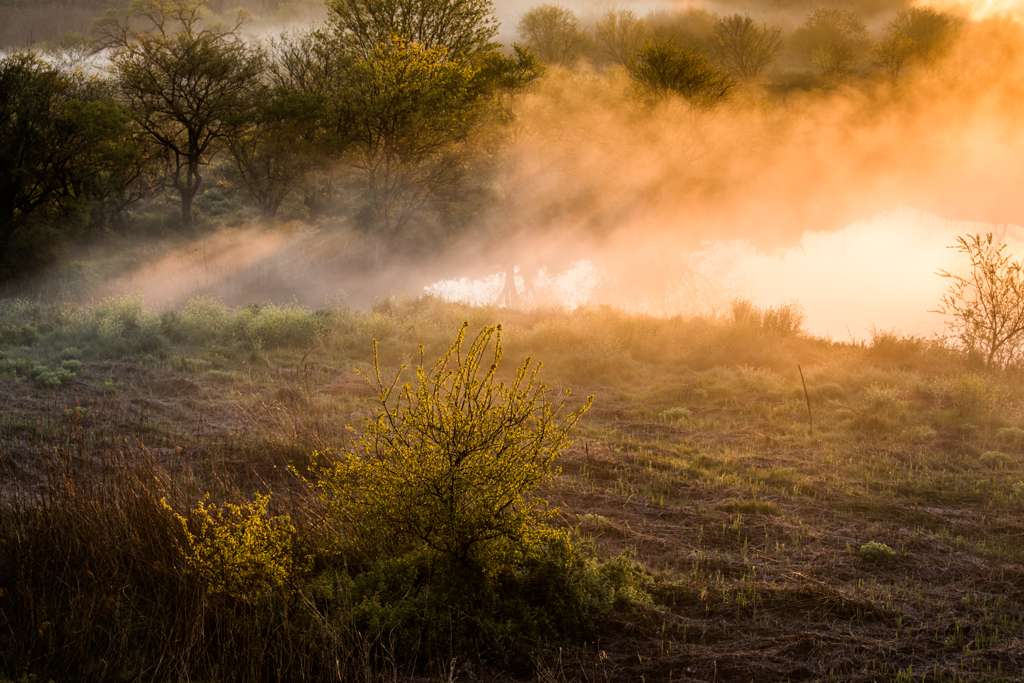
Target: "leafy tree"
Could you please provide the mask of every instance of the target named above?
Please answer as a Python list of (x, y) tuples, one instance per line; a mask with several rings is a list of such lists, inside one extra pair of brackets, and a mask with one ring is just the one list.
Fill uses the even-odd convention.
[(794, 32), (793, 41), (798, 51), (808, 59), (813, 67), (827, 79), (834, 82), (850, 74), (857, 68), (870, 44), (870, 37), (868, 31), (859, 15), (851, 11), (832, 8), (824, 8), (813, 11), (804, 23)]
[(135, 155), (124, 115), (103, 83), (83, 76), (62, 71), (44, 62), (35, 54), (18, 53), (0, 60), (0, 255), (0, 269), (9, 272), (47, 249), (31, 237), (33, 230), (53, 230), (53, 223), (78, 215), (86, 217), (96, 201), (116, 192), (126, 168), (131, 166)]
[(394, 239), (417, 211), (456, 187), (468, 164), (466, 145), (484, 100), (476, 77), (479, 69), (465, 61), (449, 59), (447, 51), (442, 47), (427, 48), (420, 44), (396, 37), (378, 46), (372, 56), (357, 63), (348, 102), (355, 109), (353, 139), (357, 149), (356, 167), (362, 171), (367, 202), (365, 222), (384, 239)]
[(924, 64), (932, 64), (947, 52), (957, 33), (962, 28), (963, 20), (947, 13), (939, 12), (929, 6), (920, 6), (901, 11), (886, 24), (886, 37), (901, 37), (909, 43), (914, 59)]
[(522, 16), (517, 27), (518, 34), (524, 41), (526, 46), (537, 54), (538, 58), (545, 62), (571, 67), (581, 58), (589, 45), (589, 38), (582, 28), (578, 17), (570, 10), (564, 7), (555, 5), (541, 5), (531, 9)]
[(605, 12), (595, 25), (595, 39), (602, 54), (611, 62), (623, 66), (627, 63), (629, 56), (642, 45), (648, 33), (648, 29), (644, 21), (637, 16), (632, 10), (616, 10), (612, 9)]
[(950, 288), (943, 296), (937, 312), (952, 318), (947, 324), (967, 352), (980, 355), (989, 368), (999, 368), (1019, 364), (1024, 358), (1024, 265), (1005, 252), (1007, 245), (995, 243), (991, 233), (983, 237), (979, 234), (957, 237), (957, 244), (949, 247), (967, 256), (970, 263), (970, 272), (968, 276), (956, 275), (940, 269), (936, 274), (951, 280)]
[(727, 99), (736, 82), (729, 73), (717, 67), (701, 53), (670, 41), (659, 40), (647, 43), (633, 54), (627, 66), (632, 77), (640, 85), (658, 96), (674, 93), (682, 96), (695, 105), (713, 107)]
[[(303, 190), (307, 208), (314, 211), (322, 199), (331, 199), (334, 194), (337, 164), (352, 150), (355, 122), (359, 113), (352, 97), (357, 71), (355, 67), (360, 58), (345, 48), (342, 41), (334, 31), (327, 29), (315, 29), (307, 32), (286, 34), (270, 41), (267, 79), (274, 92), (308, 100), (318, 111), (320, 129), (314, 130), (304, 125), (298, 127), (304, 134), (299, 146), (316, 147), (308, 158), (293, 153), (286, 143), (281, 144), (271, 136), (265, 137), (279, 152), (309, 166), (300, 177), (294, 178)], [(307, 123), (314, 123), (315, 117), (306, 114), (301, 118)]]
[(502, 352), (499, 328), (485, 328), (464, 350), (465, 324), (452, 347), (434, 367), (417, 366), (415, 383), (400, 385), (401, 371), (390, 383), (381, 379), (379, 364), (375, 363), (376, 416), (368, 420), (352, 452), (319, 469), (319, 488), (352, 551), (363, 558), (394, 557), (421, 547), (443, 562), (492, 575), (522, 560), (554, 532), (541, 523), (552, 514), (535, 490), (559, 474), (554, 462), (565, 445), (568, 431), (592, 403), (560, 417), (569, 392), (552, 406), (546, 388), (538, 379), (539, 366), (527, 359), (507, 385), (495, 377)]
[(661, 9), (650, 11), (643, 21), (655, 39), (679, 43), (699, 52), (708, 52), (711, 32), (719, 18), (717, 14), (704, 8), (691, 6), (684, 9)]
[(252, 107), (232, 120), (235, 129), (227, 142), (238, 177), (265, 217), (274, 218), (285, 197), (303, 181), (310, 172), (322, 165), (327, 157), (325, 147), (329, 147), (329, 136), (323, 129), (330, 108), (325, 97), (266, 87), (260, 89)]
[(112, 63), (121, 92), (142, 134), (157, 143), (164, 152), (170, 171), (171, 183), (181, 198), (181, 218), (185, 226), (193, 225), (192, 201), (202, 185), (201, 168), (220, 150), (233, 131), (230, 121), (246, 108), (246, 98), (264, 68), (261, 56), (246, 45), (237, 32), (246, 18), (241, 14), (234, 26), (206, 25), (202, 20), (206, 0), (135, 0), (123, 11), (110, 10), (98, 27), (105, 44), (113, 49)]
[(771, 27), (766, 24), (758, 25), (750, 16), (735, 14), (720, 18), (712, 30), (710, 40), (712, 52), (731, 72), (744, 79), (755, 77), (771, 64), (782, 48), (782, 29), (778, 27)]
[(379, 47), (396, 37), (404, 41), (421, 45), (426, 50), (443, 49), (452, 58), (462, 58), (477, 52), (490, 49), (492, 38), (496, 35), (498, 26), (493, 16), (493, 6), (490, 0), (330, 0), (327, 5), (332, 13), (331, 22), (345, 47), (363, 59), (372, 59), (377, 53)]

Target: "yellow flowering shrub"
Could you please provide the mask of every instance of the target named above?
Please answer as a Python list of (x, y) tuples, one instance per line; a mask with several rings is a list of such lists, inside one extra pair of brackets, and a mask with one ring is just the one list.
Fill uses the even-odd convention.
[[(292, 547), (295, 530), (288, 516), (269, 517), (267, 511), (270, 495), (256, 495), (254, 502), (243, 505), (225, 504), (222, 508), (211, 502), (208, 496), (192, 510), (192, 519), (198, 523), (198, 531), (193, 533), (187, 518), (175, 512), (175, 517), (182, 526), (186, 539), (185, 557), (188, 569), (204, 577), (209, 583), (209, 591), (216, 593), (224, 593), (238, 598), (251, 599), (266, 595), (283, 586), (295, 570)], [(165, 500), (164, 508), (171, 509)]]
[(492, 574), (507, 564), (519, 561), (556, 532), (542, 522), (554, 513), (534, 492), (560, 472), (553, 462), (567, 442), (567, 432), (591, 405), (591, 399), (578, 409), (561, 416), (569, 391), (554, 405), (537, 377), (540, 366), (527, 359), (508, 383), (497, 381), (496, 373), (501, 354), (500, 327), (485, 327), (467, 349), (463, 345), (467, 324), (444, 357), (432, 367), (417, 366), (415, 382), (399, 385), (404, 366), (390, 383), (383, 382), (375, 355), (376, 417), (369, 418), (353, 449), (328, 462), (321, 456), (317, 467), (319, 491), (339, 525), (343, 542), (363, 558), (382, 558), (423, 547), (440, 560)]

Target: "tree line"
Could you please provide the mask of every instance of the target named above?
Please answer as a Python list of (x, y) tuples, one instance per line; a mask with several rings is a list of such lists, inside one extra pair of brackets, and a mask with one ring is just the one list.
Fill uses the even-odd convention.
[(287, 199), (298, 200), (309, 214), (337, 212), (388, 247), (403, 243), (421, 245), (463, 231), (477, 214), (502, 201), (496, 176), (514, 136), (516, 101), (549, 68), (625, 69), (640, 94), (653, 100), (678, 95), (697, 107), (717, 107), (737, 89), (760, 78), (786, 52), (831, 84), (872, 67), (896, 81), (908, 65), (934, 63), (951, 44), (962, 24), (954, 17), (924, 6), (899, 12), (874, 44), (860, 16), (849, 10), (817, 9), (792, 33), (739, 14), (718, 16), (701, 9), (654, 13), (642, 18), (629, 10), (609, 10), (589, 29), (566, 8), (543, 4), (523, 14), (517, 30), (522, 43), (506, 49), (495, 41), (498, 27), (490, 0), (329, 0), (329, 20), (306, 31), (284, 33), (264, 41), (245, 38), (246, 12), (227, 22), (212, 19), (207, 0), (134, 0), (127, 7), (110, 10), (95, 24), (91, 41), (70, 41), (44, 53), (18, 52), (0, 60), (0, 273), (7, 278), (42, 264), (63, 237), (116, 227), (134, 203), (162, 192), (175, 196), (182, 228), (196, 225), (195, 198), (211, 186), (208, 167), (215, 161), (229, 169), (230, 185), (244, 191), (262, 216), (273, 219)]

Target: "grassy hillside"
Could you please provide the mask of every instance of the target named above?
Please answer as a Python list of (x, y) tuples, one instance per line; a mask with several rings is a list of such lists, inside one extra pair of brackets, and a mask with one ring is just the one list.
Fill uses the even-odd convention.
[[(459, 307), (430, 298), (378, 304), (372, 312), (265, 305), (229, 308), (203, 298), (157, 315), (129, 297), (86, 307), (49, 307), (17, 300), (0, 303), (0, 679), (77, 680), (481, 680), (1020, 680), (1024, 645), (1024, 417), (1018, 378), (983, 373), (938, 342), (880, 332), (862, 345), (827, 341), (800, 332), (798, 311), (738, 306), (728, 318), (656, 319), (601, 308), (570, 313)], [(384, 378), (403, 365), (442, 356), (464, 320), (472, 331), (501, 322), (505, 347), (499, 378), (508, 380), (526, 355), (544, 361), (541, 377), (554, 389), (573, 388), (569, 409), (595, 397), (557, 463), (562, 473), (541, 491), (573, 552), (555, 544), (517, 570), (476, 583), (445, 575), (417, 555), (381, 563), (347, 563), (324, 525), (324, 502), (305, 481), (314, 451), (343, 452), (373, 410), (372, 391), (357, 373), (372, 374), (374, 339)], [(250, 578), (287, 559), (288, 579), (243, 596), (187, 563), (179, 513), (197, 530), (206, 494), (227, 515), (230, 503), (287, 554), (252, 561)], [(255, 494), (272, 494), (265, 516), (253, 507)]]

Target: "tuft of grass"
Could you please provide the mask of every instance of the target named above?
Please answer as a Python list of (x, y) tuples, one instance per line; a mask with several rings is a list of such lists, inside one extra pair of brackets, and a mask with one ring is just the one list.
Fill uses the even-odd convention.
[(774, 504), (768, 501), (754, 500), (733, 500), (718, 506), (719, 510), (735, 514), (761, 515), (778, 517), (783, 515), (783, 511)]
[(1016, 463), (1016, 458), (1008, 454), (997, 451), (987, 451), (980, 456), (979, 461), (986, 468), (992, 470), (1004, 470), (1011, 469)]

